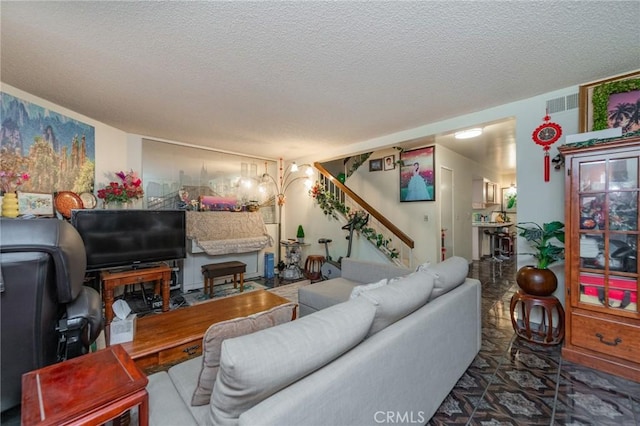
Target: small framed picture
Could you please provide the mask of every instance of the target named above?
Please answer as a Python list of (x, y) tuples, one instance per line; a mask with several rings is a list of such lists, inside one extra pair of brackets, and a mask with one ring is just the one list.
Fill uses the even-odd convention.
[(39, 216), (54, 217), (54, 211), (53, 194), (49, 193), (32, 193), (22, 192), (18, 191), (18, 202), (20, 215), (25, 215), (30, 214)]
[(370, 172), (377, 171), (382, 171), (383, 169), (383, 161), (384, 160), (380, 159), (369, 160), (369, 170)]
[(396, 165), (395, 162), (395, 155), (390, 155), (392, 156), (386, 156), (384, 159), (384, 169), (385, 171), (390, 170), (394, 170)]

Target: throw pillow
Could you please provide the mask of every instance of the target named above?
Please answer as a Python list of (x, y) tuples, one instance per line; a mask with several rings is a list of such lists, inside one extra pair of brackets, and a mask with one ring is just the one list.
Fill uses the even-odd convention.
[(237, 425), (239, 416), (244, 412), (286, 387), (334, 360), (363, 340), (371, 325), (376, 309), (369, 303), (361, 298), (356, 298), (327, 308), (278, 327), (266, 329), (249, 335), (225, 340), (222, 345), (220, 368), (211, 398), (210, 411), (211, 423), (217, 425)]
[(386, 278), (377, 282), (368, 284), (359, 285), (354, 287), (350, 295), (350, 299), (354, 299), (361, 295), (363, 292), (377, 288), (381, 287), (387, 284), (387, 280)]
[(435, 279), (435, 285), (429, 300), (432, 300), (450, 291), (460, 285), (464, 282), (468, 274), (469, 265), (466, 259), (458, 256), (453, 256), (433, 266), (428, 263), (420, 265), (419, 269), (424, 272), (432, 274)]
[(208, 405), (219, 368), (221, 345), (225, 339), (244, 335), (291, 321), (295, 307), (295, 303), (288, 303), (273, 308), (267, 311), (248, 316), (217, 323), (210, 326), (203, 337), (203, 345), (202, 366), (197, 385), (192, 397), (191, 406)]
[(391, 282), (385, 286), (362, 293), (361, 297), (371, 302), (376, 308), (376, 314), (368, 334), (370, 336), (385, 328), (389, 325), (410, 314), (425, 304), (428, 300), (434, 287), (434, 277), (430, 274), (422, 272), (416, 272), (397, 280)]

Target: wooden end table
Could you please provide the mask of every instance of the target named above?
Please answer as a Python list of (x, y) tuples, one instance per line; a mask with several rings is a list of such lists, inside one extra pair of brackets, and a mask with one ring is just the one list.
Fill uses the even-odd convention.
[(146, 388), (148, 381), (146, 377), (120, 345), (115, 345), (102, 350), (55, 364), (24, 374), (22, 378), (22, 396), (21, 419), (23, 426), (36, 425), (62, 425), (101, 424), (116, 418), (133, 407), (139, 406), (139, 425), (144, 426), (148, 425), (149, 406)]
[(169, 311), (170, 305), (169, 306), (171, 274), (171, 268), (165, 265), (154, 267), (131, 270), (118, 272), (104, 271), (100, 274), (103, 285), (103, 299), (105, 306), (105, 322), (106, 328), (111, 323), (113, 316), (114, 288), (118, 286), (144, 283), (149, 282), (155, 283), (155, 293), (158, 294), (161, 288), (162, 300), (162, 312)]

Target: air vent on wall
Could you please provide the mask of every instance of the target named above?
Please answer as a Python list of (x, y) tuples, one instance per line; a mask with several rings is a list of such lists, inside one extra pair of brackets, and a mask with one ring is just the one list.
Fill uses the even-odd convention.
[(568, 110), (578, 108), (578, 93), (577, 93), (570, 95), (566, 96), (566, 109)]
[(578, 93), (549, 100), (546, 102), (546, 106), (548, 114), (574, 109), (578, 107)]

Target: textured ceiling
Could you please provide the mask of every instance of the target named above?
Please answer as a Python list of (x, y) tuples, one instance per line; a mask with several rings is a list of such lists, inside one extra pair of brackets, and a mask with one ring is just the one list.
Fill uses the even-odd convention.
[(377, 137), (640, 68), (640, 1), (466, 2), (14, 2), (1, 1), (1, 81), (126, 132), (248, 154), (289, 158), (322, 153)]

